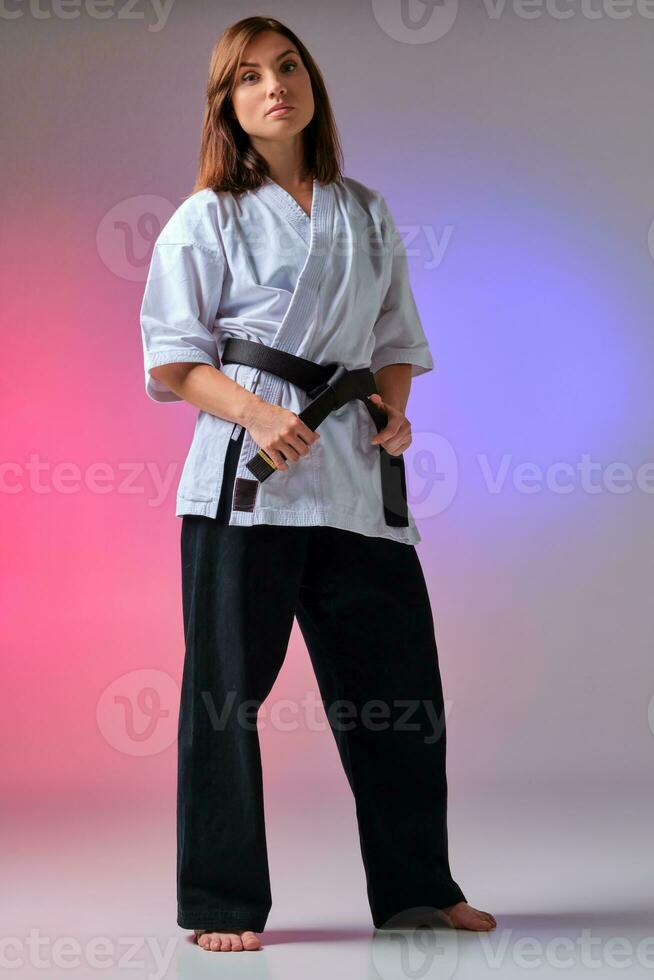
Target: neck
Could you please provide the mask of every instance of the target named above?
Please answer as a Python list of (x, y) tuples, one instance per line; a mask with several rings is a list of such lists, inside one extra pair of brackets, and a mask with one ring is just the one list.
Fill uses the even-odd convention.
[(298, 138), (290, 144), (267, 142), (263, 148), (255, 144), (255, 148), (266, 161), (271, 179), (282, 186), (290, 188), (301, 189), (313, 184), (313, 175), (308, 172), (305, 166), (303, 144)]

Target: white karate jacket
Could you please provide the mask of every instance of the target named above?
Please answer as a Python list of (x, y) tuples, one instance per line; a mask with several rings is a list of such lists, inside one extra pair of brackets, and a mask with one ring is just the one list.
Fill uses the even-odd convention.
[[(410, 286), (405, 250), (383, 195), (349, 177), (328, 186), (314, 181), (310, 218), (288, 192), (271, 179), (241, 196), (204, 189), (182, 202), (161, 231), (154, 246), (140, 314), (147, 396), (159, 402), (178, 401), (180, 397), (148, 374), (152, 367), (179, 362), (210, 363), (265, 400), (299, 413), (309, 403), (308, 395), (294, 385), (259, 369), (219, 361), (227, 337), (247, 338), (322, 363), (339, 362), (349, 369), (368, 367), (374, 372), (392, 363), (412, 363), (414, 377), (432, 370), (434, 365)], [(319, 427), (320, 439), (287, 472), (277, 471), (258, 486), (253, 511), (231, 510), (230, 525), (326, 525), (411, 544), (422, 540), (409, 507), (409, 527), (391, 527), (385, 523), (382, 502), (378, 445), (369, 444), (376, 429), (363, 403), (355, 399), (331, 413)], [(193, 437), (177, 490), (176, 513), (216, 517), (228, 442), (240, 434), (242, 426), (199, 410)], [(235, 478), (253, 479), (245, 465), (259, 448), (246, 430)]]

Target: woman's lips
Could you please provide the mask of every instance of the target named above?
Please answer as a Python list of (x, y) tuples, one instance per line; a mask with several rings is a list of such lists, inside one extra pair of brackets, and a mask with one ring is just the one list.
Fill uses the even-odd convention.
[(293, 111), (293, 107), (285, 107), (281, 108), (275, 109), (268, 113), (269, 116), (274, 117), (281, 117), (287, 114), (292, 111)]

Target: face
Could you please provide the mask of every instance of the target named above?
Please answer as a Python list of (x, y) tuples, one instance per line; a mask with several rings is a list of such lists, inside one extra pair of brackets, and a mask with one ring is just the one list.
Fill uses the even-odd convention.
[[(257, 35), (245, 49), (241, 66), (236, 77), (232, 100), (234, 111), (241, 127), (250, 135), (253, 146), (257, 149), (259, 141), (293, 141), (312, 119), (314, 112), (314, 101), (309, 74), (296, 48), (288, 38), (273, 31), (266, 31)], [(284, 111), (268, 113), (273, 106), (283, 102), (293, 108)]]

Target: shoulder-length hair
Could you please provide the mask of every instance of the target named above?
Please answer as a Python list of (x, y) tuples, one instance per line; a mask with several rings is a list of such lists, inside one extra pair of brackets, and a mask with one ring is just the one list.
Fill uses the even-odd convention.
[(295, 45), (310, 76), (315, 106), (314, 116), (302, 132), (306, 172), (325, 184), (341, 179), (343, 162), (342, 149), (323, 77), (315, 61), (302, 41), (285, 25), (271, 17), (251, 16), (237, 22), (225, 30), (214, 45), (210, 63), (198, 169), (193, 193), (209, 187), (216, 191), (242, 192), (259, 187), (269, 175), (268, 163), (252, 146), (248, 135), (238, 123), (231, 100), (244, 52), (250, 40), (262, 31), (273, 30), (287, 38)]

